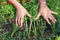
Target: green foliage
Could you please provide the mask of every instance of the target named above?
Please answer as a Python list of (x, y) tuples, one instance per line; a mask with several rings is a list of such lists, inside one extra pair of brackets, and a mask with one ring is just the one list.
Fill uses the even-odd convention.
[(54, 40), (60, 40), (60, 36), (56, 36), (56, 39)]
[[(56, 35), (59, 35), (57, 33), (60, 32), (60, 0), (47, 0), (47, 4), (49, 8), (53, 11), (56, 11), (58, 13), (58, 15), (54, 15), (57, 20), (57, 23), (56, 24), (54, 24), (51, 22), (52, 25), (51, 26), (46, 23), (46, 21), (43, 19), (43, 17), (41, 17), (37, 21), (35, 21), (35, 18), (37, 15), (38, 14), (38, 10), (39, 10), (39, 3), (38, 3), (38, 0), (31, 0), (27, 3), (25, 2), (25, 0), (23, 0), (23, 2), (21, 3), (28, 11), (32, 15), (32, 18), (29, 18), (25, 16), (24, 18), (24, 27), (25, 27), (25, 30), (24, 31), (20, 31), (19, 28), (12, 21), (14, 21), (14, 18), (15, 18), (15, 13), (16, 13), (16, 10), (12, 4), (7, 4), (6, 2), (7, 2), (7, 0), (1, 0), (1, 3), (0, 3), (0, 24), (3, 23), (5, 25), (5, 24), (9, 24), (9, 22), (13, 25), (13, 29), (12, 32), (9, 34), (8, 30), (5, 32), (5, 30), (1, 27), (1, 25), (0, 25), (0, 40), (20, 40), (23, 39), (23, 40), (26, 40), (31, 38), (32, 39), (33, 38), (33, 40), (46, 40), (47, 39), (47, 40), (54, 40), (51, 38), (56, 37)], [(51, 33), (49, 32), (50, 34), (48, 34), (48, 33), (45, 32), (46, 28), (50, 26), (52, 30)], [(56, 38), (56, 39), (59, 39), (59, 38)], [(9, 27), (8, 25), (7, 27)], [(8, 22), (8, 21), (10, 21)], [(45, 34), (45, 33), (47, 33)], [(18, 0), (19, 1), (19, 0)], [(11, 29), (11, 28), (10, 29)], [(47, 30), (48, 31), (48, 30)], [(3, 32), (3, 33), (2, 33)], [(31, 36), (32, 35), (32, 36)]]

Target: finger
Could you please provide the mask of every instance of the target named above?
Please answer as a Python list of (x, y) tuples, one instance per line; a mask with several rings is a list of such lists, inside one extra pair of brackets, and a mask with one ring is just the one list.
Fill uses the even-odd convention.
[(18, 25), (18, 21), (17, 10), (16, 13), (16, 20), (15, 20), (17, 27)]
[(49, 16), (49, 18), (54, 24), (55, 22), (51, 16)]
[(17, 19), (16, 17), (15, 21), (17, 26), (18, 26)]
[(20, 16), (17, 20), (18, 26), (20, 25)]
[(24, 26), (23, 25), (23, 18), (21, 18), (20, 22), (21, 20), (20, 27)]
[(27, 11), (26, 14), (28, 17), (32, 17), (31, 16)]
[(51, 16), (56, 23), (56, 20), (53, 16), (52, 14)]
[(38, 13), (37, 17), (34, 19), (37, 20), (41, 15), (42, 14)]
[(45, 18), (45, 19), (49, 25), (51, 25), (50, 20), (49, 22), (48, 18)]
[(52, 14), (57, 14), (57, 12), (51, 11)]

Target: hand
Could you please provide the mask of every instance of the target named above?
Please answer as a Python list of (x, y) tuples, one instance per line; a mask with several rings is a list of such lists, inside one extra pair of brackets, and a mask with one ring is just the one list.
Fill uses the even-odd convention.
[(17, 25), (21, 27), (23, 26), (23, 19), (26, 14), (28, 17), (32, 17), (31, 16), (23, 6), (19, 8), (18, 8), (16, 12), (16, 25)]
[(39, 12), (36, 18), (36, 20), (41, 16), (45, 17), (44, 18), (47, 22), (47, 23), (51, 25), (50, 20), (49, 22), (49, 18), (54, 24), (56, 21), (56, 20), (53, 16), (52, 14), (56, 14), (58, 13), (51, 11), (46, 5), (44, 6), (40, 6)]

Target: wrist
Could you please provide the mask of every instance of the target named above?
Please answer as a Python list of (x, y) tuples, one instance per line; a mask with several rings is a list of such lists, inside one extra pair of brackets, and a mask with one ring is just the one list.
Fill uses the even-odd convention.
[(24, 7), (20, 4), (18, 4), (20, 5), (16, 7), (17, 9), (18, 10)]
[(19, 8), (23, 6), (16, 0), (7, 0), (10, 2), (18, 9)]
[(39, 0), (40, 6), (46, 6), (46, 0)]
[(40, 4), (40, 7), (46, 7), (48, 5), (44, 4)]

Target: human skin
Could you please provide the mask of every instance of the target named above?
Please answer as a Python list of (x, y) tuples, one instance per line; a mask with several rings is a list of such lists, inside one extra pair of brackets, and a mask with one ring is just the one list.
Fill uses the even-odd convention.
[[(7, 4), (11, 4), (10, 1), (7, 1)], [(26, 0), (26, 3), (30, 2), (28, 1), (30, 0)], [(24, 0), (20, 0), (20, 4), (22, 1)]]
[(51, 20), (54, 24), (56, 21), (56, 20), (52, 14), (58, 14), (55, 12), (50, 10), (47, 5), (46, 2), (46, 0), (39, 0), (40, 6), (38, 14), (35, 20), (37, 20), (40, 16), (44, 16), (43, 17), (47, 22), (50, 26), (51, 24), (49, 20)]
[(16, 13), (16, 25), (20, 27), (20, 29), (23, 25), (23, 19), (26, 14), (28, 17), (32, 17), (31, 16), (25, 8), (16, 0), (7, 0), (10, 2), (15, 6), (17, 10)]
[[(54, 24), (56, 21), (56, 20), (53, 16), (52, 14), (58, 14), (55, 12), (51, 11), (48, 7), (46, 3), (46, 0), (39, 0), (40, 6), (38, 14), (36, 18), (34, 19), (36, 20), (41, 16), (45, 17), (44, 18), (47, 22), (47, 23), (51, 25), (50, 20), (49, 22), (49, 18)], [(25, 15), (29, 16), (27, 17), (31, 17), (31, 16), (25, 8), (16, 0), (7, 0), (10, 2), (15, 6), (17, 10), (16, 13), (16, 25), (20, 26), (20, 29), (23, 25), (23, 20)]]

